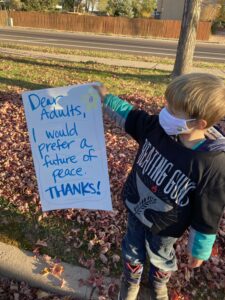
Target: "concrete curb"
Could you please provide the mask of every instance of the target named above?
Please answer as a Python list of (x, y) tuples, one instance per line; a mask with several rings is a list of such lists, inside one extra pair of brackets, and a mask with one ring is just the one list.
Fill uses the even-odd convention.
[[(173, 65), (165, 64), (159, 64), (148, 62), (134, 61), (128, 60), (101, 58), (88, 56), (70, 55), (46, 53), (36, 51), (32, 51), (11, 49), (0, 47), (0, 54), (7, 55), (15, 55), (24, 57), (28, 57), (40, 59), (47, 59), (64, 61), (75, 62), (91, 62), (103, 64), (113, 66), (117, 66), (137, 68), (149, 69), (166, 71), (171, 73), (173, 69)], [(210, 68), (211, 69), (203, 68), (198, 68), (194, 67), (191, 72), (203, 72), (213, 74), (222, 78), (225, 79), (225, 72), (222, 70)]]
[[(60, 295), (71, 295), (77, 300), (83, 300), (88, 299), (97, 300), (98, 296), (97, 292), (94, 288), (85, 286), (79, 287), (79, 279), (87, 280), (90, 276), (90, 272), (87, 269), (65, 263), (59, 263), (64, 267), (64, 271), (61, 277), (59, 278), (49, 273), (45, 275), (41, 274), (44, 268), (48, 268), (49, 264), (45, 262), (42, 256), (35, 258), (32, 252), (21, 250), (13, 246), (0, 242), (0, 275), (13, 279), (27, 282), (32, 287), (36, 287), (46, 291)], [(111, 278), (104, 277), (104, 283), (107, 287), (112, 282)], [(114, 279), (115, 283), (119, 284), (119, 279)], [(62, 282), (61, 278), (64, 279), (64, 283), (62, 287), (60, 287)]]

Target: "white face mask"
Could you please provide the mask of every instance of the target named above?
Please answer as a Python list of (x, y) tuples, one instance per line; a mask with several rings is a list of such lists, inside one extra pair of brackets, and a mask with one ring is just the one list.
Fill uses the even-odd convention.
[(197, 119), (192, 119), (184, 120), (186, 119), (177, 118), (170, 114), (166, 108), (163, 108), (160, 113), (159, 116), (159, 122), (161, 126), (165, 131), (168, 135), (176, 135), (181, 134), (188, 133), (192, 130), (187, 126), (187, 121), (192, 121)]

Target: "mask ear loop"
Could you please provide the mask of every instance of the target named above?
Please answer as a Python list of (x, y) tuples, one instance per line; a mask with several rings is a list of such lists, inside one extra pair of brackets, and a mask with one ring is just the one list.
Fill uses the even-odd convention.
[(196, 121), (198, 119), (194, 118), (196, 119), (189, 119), (185, 120), (186, 124), (186, 127), (189, 128), (187, 122)]
[(198, 120), (196, 118), (194, 119), (189, 119), (185, 120), (186, 122), (189, 121), (193, 121)]
[[(176, 137), (176, 141), (183, 145), (182, 141), (180, 139), (180, 134), (177, 134)], [(198, 119), (188, 119), (184, 121), (186, 122), (186, 127), (188, 127), (187, 122), (191, 121), (195, 121)]]
[[(171, 115), (172, 117), (176, 119), (181, 119), (179, 118), (178, 118), (171, 113), (169, 111), (167, 106), (163, 107), (166, 109), (167, 113)], [(194, 121), (198, 119), (194, 118), (192, 119), (183, 119), (187, 122), (190, 121)]]

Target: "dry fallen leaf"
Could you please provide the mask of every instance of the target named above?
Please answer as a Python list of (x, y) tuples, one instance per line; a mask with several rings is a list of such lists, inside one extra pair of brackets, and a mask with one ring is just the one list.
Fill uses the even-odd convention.
[(100, 257), (100, 259), (105, 265), (108, 261), (107, 257), (103, 254), (101, 252)]
[(60, 277), (61, 275), (64, 271), (64, 267), (62, 265), (58, 264), (54, 264), (52, 268), (51, 269), (51, 273), (56, 276)]
[(48, 263), (50, 262), (52, 258), (49, 256), (45, 254), (42, 256), (44, 261)]
[(46, 242), (44, 241), (38, 240), (36, 243), (37, 246), (41, 246), (46, 247), (48, 246)]
[(42, 275), (46, 275), (50, 273), (50, 269), (46, 267), (47, 268), (44, 268), (41, 272)]

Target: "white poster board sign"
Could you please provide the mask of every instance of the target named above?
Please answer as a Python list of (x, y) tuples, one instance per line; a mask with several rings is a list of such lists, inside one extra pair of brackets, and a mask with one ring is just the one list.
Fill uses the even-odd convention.
[(42, 207), (43, 211), (72, 208), (79, 208), (99, 210), (112, 210), (107, 162), (101, 104), (100, 97), (91, 84), (46, 89), (26, 92), (22, 95), (25, 111), (33, 157)]

